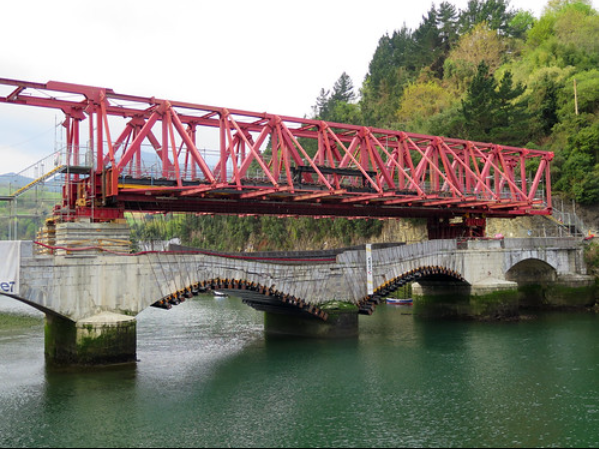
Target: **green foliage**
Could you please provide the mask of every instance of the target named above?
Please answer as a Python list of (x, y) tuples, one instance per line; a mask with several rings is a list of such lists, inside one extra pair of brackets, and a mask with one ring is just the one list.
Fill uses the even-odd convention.
[(590, 242), (586, 247), (584, 252), (584, 256), (585, 262), (589, 271), (596, 274), (599, 270), (599, 244), (594, 242)]
[[(37, 187), (20, 195), (13, 206), (9, 201), (0, 201), (0, 240), (5, 240), (9, 238), (15, 239), (14, 233), (16, 229), (16, 238), (23, 240), (32, 240), (36, 239), (37, 232), (51, 212), (54, 205), (60, 202), (61, 197), (60, 193), (50, 191), (46, 188), (42, 187)], [(9, 195), (16, 190), (0, 180), (0, 195)]]
[(354, 87), (351, 79), (344, 71), (339, 79), (335, 82), (332, 93), (321, 88), (316, 104), (313, 108), (315, 118), (333, 122), (344, 122), (357, 123), (360, 121), (359, 110), (356, 105), (351, 104), (355, 99)]
[(450, 92), (446, 89), (445, 90), (437, 80), (410, 84), (404, 91), (401, 102), (401, 106), (398, 112), (398, 119), (401, 123), (406, 124), (407, 129), (413, 130), (409, 125), (421, 118), (425, 118), (439, 113), (451, 105), (453, 99)]
[(468, 139), (486, 142), (496, 142), (504, 144), (517, 145), (525, 141), (528, 131), (527, 122), (530, 116), (527, 112), (527, 105), (522, 101), (517, 101), (526, 89), (520, 84), (514, 86), (512, 75), (510, 71), (506, 71), (503, 77), (499, 83), (490, 75), (488, 65), (483, 61), (479, 64), (477, 73), (468, 88), (466, 99), (462, 100), (462, 113), (465, 119), (466, 130)]
[(234, 252), (268, 250), (288, 250), (321, 249), (324, 241), (338, 246), (343, 245), (347, 246), (379, 236), (383, 227), (383, 221), (369, 219), (351, 220), (343, 218), (332, 219), (294, 218), (280, 218), (272, 216), (251, 216), (241, 217), (233, 216), (189, 215), (178, 214), (174, 215), (146, 215), (142, 217), (129, 217), (129, 224), (131, 228), (133, 242), (156, 240), (168, 240), (174, 238), (180, 238), (183, 245), (199, 248)]
[(527, 32), (533, 27), (535, 23), (535, 19), (533, 15), (528, 11), (518, 11), (514, 16), (509, 23), (509, 28), (511, 29), (513, 37), (518, 39), (522, 39), (526, 38)]
[(509, 0), (469, 0), (466, 9), (460, 15), (459, 23), (461, 34), (465, 33), (473, 27), (478, 24), (485, 22), (494, 30), (497, 30), (507, 35), (514, 32), (510, 26), (516, 14), (514, 11), (508, 10)]

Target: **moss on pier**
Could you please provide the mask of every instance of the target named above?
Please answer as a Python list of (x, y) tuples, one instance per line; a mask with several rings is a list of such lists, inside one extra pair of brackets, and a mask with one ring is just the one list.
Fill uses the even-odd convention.
[(65, 365), (91, 365), (119, 363), (135, 361), (136, 356), (136, 320), (112, 322), (106, 321), (76, 323), (72, 321), (55, 316), (47, 316), (45, 326), (45, 352), (47, 361), (52, 364)]
[(518, 314), (518, 301), (517, 290), (513, 289), (505, 289), (482, 294), (458, 294), (450, 295), (443, 293), (438, 295), (430, 294), (422, 295), (416, 294), (413, 296), (414, 300), (414, 314), (422, 317), (445, 318), (458, 318), (484, 320), (495, 318), (511, 317)]

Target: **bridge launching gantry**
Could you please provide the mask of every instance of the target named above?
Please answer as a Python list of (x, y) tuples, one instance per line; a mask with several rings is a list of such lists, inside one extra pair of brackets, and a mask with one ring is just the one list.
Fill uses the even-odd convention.
[(53, 209), (55, 221), (66, 222), (84, 218), (93, 222), (106, 222), (121, 219), (126, 211), (363, 218), (428, 218), (429, 238), (484, 237), (487, 217), (513, 217), (527, 215), (546, 215), (551, 213), (550, 152), (398, 131), (217, 107), (117, 93), (111, 89), (51, 81), (45, 83), (0, 79), (0, 103), (57, 109), (64, 113), (67, 144), (65, 164), (67, 168), (61, 203)]

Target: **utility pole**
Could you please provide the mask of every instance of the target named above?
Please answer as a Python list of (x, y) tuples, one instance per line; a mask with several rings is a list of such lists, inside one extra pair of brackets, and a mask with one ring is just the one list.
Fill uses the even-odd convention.
[(575, 113), (578, 117), (579, 112), (578, 111), (577, 91), (577, 86), (576, 79), (574, 79), (574, 89), (575, 107)]

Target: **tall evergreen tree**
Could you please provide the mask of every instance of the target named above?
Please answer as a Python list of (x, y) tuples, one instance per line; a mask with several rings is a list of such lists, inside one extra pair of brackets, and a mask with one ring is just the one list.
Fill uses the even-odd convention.
[(313, 114), (314, 117), (320, 117), (324, 115), (328, 114), (328, 106), (330, 94), (330, 91), (323, 88), (322, 87), (316, 101), (316, 105), (312, 106)]
[(510, 71), (506, 71), (496, 91), (496, 105), (495, 122), (491, 137), (492, 141), (505, 144), (520, 146), (524, 145), (529, 139), (529, 129), (528, 125), (531, 117), (527, 109), (527, 102), (523, 99), (519, 99), (525, 91), (525, 87), (520, 83), (514, 84), (512, 75)]
[(468, 87), (466, 99), (462, 100), (462, 113), (464, 117), (468, 138), (477, 141), (488, 141), (494, 125), (493, 114), (496, 107), (496, 101), (495, 90), (497, 86), (495, 79), (489, 73), (489, 68), (485, 62), (481, 61), (476, 74)]
[[(350, 76), (344, 71), (339, 79), (335, 82), (332, 93), (328, 90), (321, 89), (315, 106), (313, 106), (314, 116), (320, 119), (339, 122), (346, 122), (355, 121), (355, 116), (349, 112), (352, 108), (346, 108), (356, 99), (353, 83)], [(347, 115), (351, 117), (342, 117)], [(356, 105), (353, 106), (357, 109)]]
[(438, 56), (442, 49), (440, 49), (440, 34), (437, 27), (438, 23), (437, 12), (434, 6), (428, 11), (427, 15), (422, 17), (423, 20), (421, 24), (413, 33), (414, 45), (414, 51), (412, 56), (415, 66), (420, 67), (424, 67), (431, 66)]
[(447, 55), (451, 48), (458, 40), (458, 14), (455, 6), (448, 2), (445, 1), (440, 4), (437, 12), (440, 43), (443, 52)]
[(369, 70), (362, 89), (361, 109), (364, 122), (369, 125), (373, 125), (390, 127), (395, 121), (395, 114), (399, 106), (399, 100), (404, 88), (408, 83), (416, 78), (416, 71), (421, 69), (415, 66), (413, 57), (415, 49), (415, 42), (411, 30), (404, 26), (399, 30), (394, 31), (391, 36), (386, 34), (380, 39), (372, 59), (369, 65)]
[(524, 93), (525, 87), (520, 84), (514, 85), (511, 71), (506, 71), (499, 85), (489, 71), (488, 67), (483, 60), (478, 67), (477, 73), (468, 88), (466, 98), (462, 102), (462, 113), (464, 117), (468, 138), (476, 141), (491, 142), (510, 145), (524, 145), (528, 140), (528, 123), (530, 116), (527, 111), (527, 104), (522, 100), (517, 100)]
[(469, 0), (466, 9), (461, 12), (459, 19), (460, 32), (463, 34), (467, 32), (475, 25), (482, 22), (486, 22), (491, 29), (498, 30), (504, 34), (508, 34), (510, 29), (510, 23), (516, 14), (513, 10), (508, 10), (509, 6), (509, 0)]
[(354, 101), (356, 97), (355, 95), (353, 83), (350, 76), (345, 72), (343, 72), (339, 79), (334, 83), (333, 91), (331, 96), (331, 100), (337, 102), (346, 102), (348, 103)]

